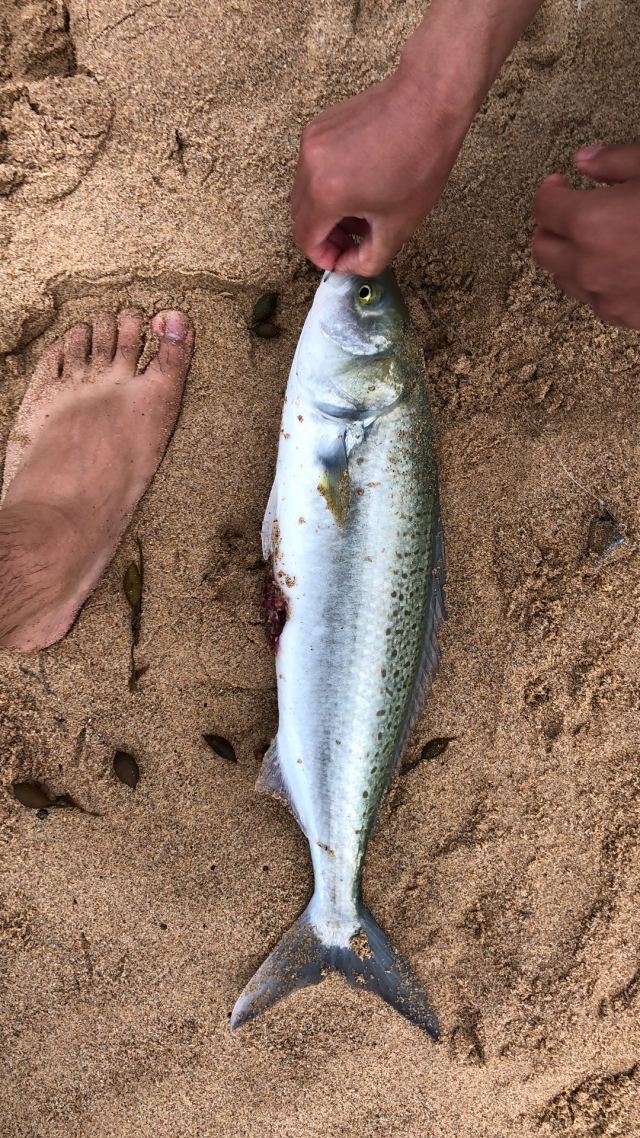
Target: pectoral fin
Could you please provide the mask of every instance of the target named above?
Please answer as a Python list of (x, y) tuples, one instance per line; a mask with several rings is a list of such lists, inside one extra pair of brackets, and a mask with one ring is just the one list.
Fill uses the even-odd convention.
[(349, 510), (350, 498), (350, 483), (346, 450), (343, 437), (341, 435), (333, 448), (323, 456), (321, 460), (324, 466), (324, 470), (317, 487), (320, 494), (324, 497), (328, 508), (334, 516), (338, 525), (342, 529), (346, 522)]
[(277, 523), (278, 489), (276, 477), (273, 483), (266, 509), (262, 526), (262, 548), (264, 560), (268, 560), (275, 551), (278, 536)]

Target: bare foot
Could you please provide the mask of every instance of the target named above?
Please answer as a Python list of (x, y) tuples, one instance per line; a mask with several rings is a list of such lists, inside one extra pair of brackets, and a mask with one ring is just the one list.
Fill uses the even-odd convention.
[(172, 434), (193, 349), (194, 335), (185, 316), (174, 311), (156, 315), (151, 326), (161, 341), (159, 352), (142, 374), (135, 375), (142, 344), (143, 317), (132, 311), (121, 311), (118, 322), (112, 314), (102, 313), (90, 325), (78, 324), (44, 351), (24, 398), (7, 447), (0, 513), (0, 643), (26, 651), (46, 647), (63, 637), (113, 555), (116, 546), (138, 502), (154, 476)]

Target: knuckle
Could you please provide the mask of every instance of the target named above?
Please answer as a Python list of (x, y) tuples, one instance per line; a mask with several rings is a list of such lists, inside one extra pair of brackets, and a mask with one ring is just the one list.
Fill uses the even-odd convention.
[(588, 243), (592, 232), (592, 228), (591, 221), (584, 210), (578, 209), (571, 218), (567, 227), (569, 236), (577, 245), (584, 245)]
[(574, 271), (574, 278), (579, 288), (587, 292), (597, 292), (600, 281), (598, 271), (590, 259), (581, 257), (577, 259)]
[(356, 267), (359, 275), (370, 277), (376, 276), (384, 267), (384, 263), (380, 257), (366, 256), (359, 259)]
[(321, 169), (313, 175), (307, 190), (308, 195), (312, 202), (330, 207), (341, 199), (342, 195), (342, 186), (341, 179), (327, 171)]
[(305, 128), (301, 136), (300, 145), (300, 154), (304, 161), (311, 163), (318, 161), (322, 153), (323, 147), (322, 142), (312, 125)]

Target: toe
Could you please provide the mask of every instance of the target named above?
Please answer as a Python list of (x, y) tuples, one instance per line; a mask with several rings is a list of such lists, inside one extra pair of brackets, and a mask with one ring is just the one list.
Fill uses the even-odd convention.
[(87, 324), (78, 324), (67, 331), (64, 336), (63, 343), (64, 355), (63, 374), (64, 378), (75, 378), (79, 372), (84, 371), (87, 367), (91, 343), (91, 327)]
[(57, 340), (46, 347), (36, 365), (22, 406), (25, 408), (32, 405), (32, 401), (37, 399), (47, 391), (51, 385), (58, 382), (62, 374), (64, 355), (63, 344), (61, 340)]
[(172, 384), (184, 383), (193, 352), (194, 340), (194, 331), (187, 317), (181, 312), (169, 311), (156, 314), (152, 323), (153, 332), (160, 340), (159, 352), (149, 365), (147, 372), (161, 375)]
[(32, 381), (32, 385), (44, 386), (58, 381), (61, 377), (63, 368), (64, 354), (63, 341), (56, 340), (45, 348), (34, 370)]
[(123, 310), (119, 313), (117, 339), (116, 358), (123, 363), (133, 376), (135, 373), (142, 346), (142, 340), (143, 318), (139, 313), (133, 310)]
[(117, 324), (115, 316), (111, 313), (101, 313), (93, 320), (92, 345), (92, 361), (100, 366), (107, 366), (112, 362), (116, 348)]

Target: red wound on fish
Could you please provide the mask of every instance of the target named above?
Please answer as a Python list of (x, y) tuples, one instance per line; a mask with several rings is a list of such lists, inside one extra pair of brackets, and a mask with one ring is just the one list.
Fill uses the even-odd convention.
[(284, 593), (276, 581), (271, 579), (266, 582), (263, 598), (263, 605), (267, 612), (268, 624), (268, 637), (270, 649), (275, 656), (277, 652), (279, 641), (287, 619), (288, 602)]

